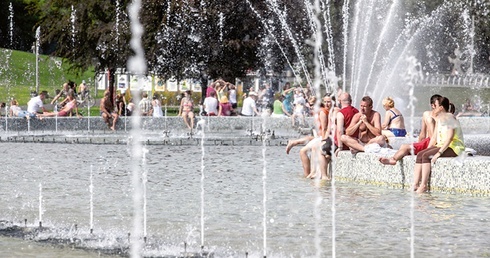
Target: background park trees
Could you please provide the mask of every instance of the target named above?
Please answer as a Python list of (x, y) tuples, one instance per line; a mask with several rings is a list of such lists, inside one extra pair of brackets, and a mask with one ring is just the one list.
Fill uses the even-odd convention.
[[(166, 1), (154, 0), (144, 0), (140, 18), (145, 30), (143, 41), (149, 70), (164, 77), (189, 78), (223, 78), (230, 81), (242, 76), (249, 70), (279, 73), (287, 66), (298, 61), (300, 56), (305, 57), (307, 68), (311, 70), (313, 49), (307, 42), (313, 35), (310, 17), (304, 1), (294, 0), (273, 1), (177, 0)], [(10, 22), (0, 22), (0, 47), (30, 51), (34, 40), (34, 31), (37, 26), (41, 27), (42, 52), (50, 54), (68, 59), (76, 69), (83, 70), (93, 67), (97, 70), (109, 69), (113, 71), (117, 67), (125, 67), (128, 58), (132, 53), (129, 46), (130, 34), (127, 11), (130, 0), (11, 0), (2, 2), (0, 17), (10, 17), (9, 4), (13, 5), (13, 39), (10, 38)], [(459, 22), (464, 11), (475, 23), (474, 52), (479, 53), (475, 57), (475, 72), (490, 72), (489, 57), (490, 29), (488, 16), (490, 5), (487, 1), (456, 0), (443, 18), (442, 33), (432, 35), (434, 42), (418, 50), (417, 57), (423, 64), (426, 71), (432, 73), (448, 73), (450, 68), (447, 56), (451, 56), (459, 41), (467, 45), (468, 39), (457, 33), (457, 26), (468, 26)], [(338, 74), (342, 73), (344, 38), (342, 34), (344, 1), (322, 1), (322, 13), (317, 17), (324, 19), (323, 13), (330, 12), (332, 47), (323, 46), (324, 58), (336, 57), (327, 65)], [(429, 15), (446, 1), (409, 0), (401, 1), (405, 14), (400, 19), (416, 19)], [(350, 12), (354, 10), (355, 1), (351, 1)], [(283, 15), (287, 29), (279, 18)], [(278, 4), (275, 11), (272, 3)], [(354, 21), (351, 14), (349, 24)]]

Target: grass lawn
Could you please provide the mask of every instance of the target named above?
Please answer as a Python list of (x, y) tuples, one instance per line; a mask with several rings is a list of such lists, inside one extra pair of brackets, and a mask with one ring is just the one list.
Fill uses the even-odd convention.
[[(25, 110), (28, 102), (31, 97), (31, 92), (36, 91), (36, 70), (35, 55), (31, 53), (0, 48), (0, 102), (5, 102), (9, 106), (12, 99), (16, 99), (21, 107)], [(91, 95), (99, 100), (103, 94), (102, 90), (96, 91), (94, 82), (95, 74), (93, 70), (87, 71), (79, 74), (69, 69), (69, 63), (64, 61), (60, 58), (43, 55), (39, 55), (39, 91), (48, 91), (48, 97), (54, 97), (56, 90), (62, 89), (62, 84), (71, 80), (78, 84), (85, 80), (91, 91)], [(175, 116), (178, 114), (178, 108), (179, 102), (168, 104), (167, 116)], [(162, 94), (169, 100), (174, 100), (178, 92), (166, 92)], [(99, 106), (96, 105), (90, 109), (91, 116), (99, 116)], [(199, 103), (200, 96), (200, 92), (193, 92), (194, 103)], [(85, 117), (88, 112), (87, 108), (78, 108)], [(49, 104), (51, 99), (45, 99), (45, 104)], [(197, 114), (199, 110), (196, 104), (195, 113)], [(48, 109), (51, 106), (47, 105)]]
[[(36, 90), (36, 59), (33, 53), (4, 49), (0, 49), (0, 102), (4, 102), (8, 103), (11, 99), (16, 99), (21, 106), (25, 106), (30, 98), (30, 93)], [(39, 91), (47, 91), (49, 95), (54, 96), (56, 89), (61, 89), (63, 84), (69, 80), (71, 80), (79, 84), (84, 80), (91, 86), (93, 86), (94, 71), (86, 71), (80, 74), (74, 72), (69, 70), (69, 64), (60, 58), (52, 57), (40, 54), (38, 63), (39, 67)], [(101, 94), (97, 94), (99, 97)]]

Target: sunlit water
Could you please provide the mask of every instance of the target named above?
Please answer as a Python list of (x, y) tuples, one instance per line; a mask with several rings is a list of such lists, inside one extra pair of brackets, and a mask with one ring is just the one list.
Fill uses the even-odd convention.
[[(22, 226), (26, 218), (30, 226), (38, 225), (39, 203), (39, 183), (43, 185), (43, 225), (64, 232), (55, 237), (70, 239), (73, 235), (73, 225), (78, 224), (78, 235), (88, 235), (90, 228), (90, 172), (93, 165), (93, 207), (95, 243), (86, 243), (88, 249), (103, 248), (109, 249), (127, 245), (127, 237), (132, 225), (132, 208), (131, 169), (128, 147), (123, 145), (100, 145), (3, 143), (2, 166), (0, 185), (0, 220), (10, 220)], [(216, 257), (244, 257), (247, 251), (251, 257), (263, 257), (263, 184), (262, 180), (263, 166), (261, 147), (239, 146), (206, 146), (204, 198), (205, 250), (213, 251)], [(146, 167), (148, 171), (147, 196), (147, 223), (148, 241), (143, 254), (151, 256), (179, 255), (187, 242), (187, 251), (200, 251), (201, 199), (201, 165), (202, 149), (198, 146), (147, 146), (148, 150)], [(331, 256), (331, 189), (328, 182), (321, 187), (320, 194), (324, 200), (320, 210), (322, 222), (315, 222), (314, 209), (317, 193), (313, 181), (303, 178), (297, 150), (286, 156), (284, 147), (267, 147), (267, 257), (315, 257), (315, 225), (323, 225), (320, 236), (324, 256)], [(405, 190), (397, 190), (336, 182), (336, 253), (338, 257), (366, 256), (375, 257), (408, 257), (410, 253), (410, 212), (411, 194)], [(490, 224), (490, 207), (488, 198), (441, 194), (415, 196), (415, 257), (475, 257), (490, 256), (489, 236)], [(0, 251), (4, 257), (86, 257), (99, 256), (97, 252), (57, 247), (25, 240), (0, 237)], [(38, 239), (47, 238), (41, 234)]]

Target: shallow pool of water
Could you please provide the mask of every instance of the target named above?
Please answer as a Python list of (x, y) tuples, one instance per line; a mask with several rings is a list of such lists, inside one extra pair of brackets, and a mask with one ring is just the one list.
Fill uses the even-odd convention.
[[(26, 218), (29, 226), (37, 226), (39, 219), (40, 183), (42, 187), (43, 225), (55, 230), (43, 233), (28, 241), (0, 238), (0, 248), (10, 256), (37, 256), (56, 257), (60, 251), (63, 257), (90, 257), (98, 255), (97, 248), (115, 249), (129, 247), (127, 239), (132, 226), (133, 195), (131, 181), (130, 151), (126, 145), (93, 145), (30, 143), (3, 143), (2, 166), (0, 185), (0, 220), (8, 220), (23, 226)], [(206, 146), (204, 153), (204, 249), (214, 252), (215, 257), (245, 257), (246, 252), (252, 257), (262, 257), (264, 253), (263, 220), (263, 177), (266, 170), (267, 226), (266, 251), (267, 257), (315, 257), (319, 252), (322, 257), (332, 256), (332, 185), (326, 181), (318, 188), (312, 181), (303, 178), (297, 149), (286, 155), (283, 147), (266, 147), (266, 167), (262, 158), (262, 146)], [(144, 256), (163, 256), (178, 255), (184, 252), (184, 241), (188, 251), (199, 251), (201, 242), (201, 158), (203, 154), (200, 146), (146, 146), (148, 151), (146, 164), (140, 170), (148, 172), (147, 195), (147, 243), (144, 249)], [(412, 193), (405, 191), (358, 185), (354, 183), (340, 183), (336, 186), (335, 244), (337, 257), (365, 256), (378, 257), (409, 256), (411, 251), (411, 213)], [(415, 255), (443, 257), (490, 256), (489, 237), (490, 223), (488, 198), (440, 194), (415, 196), (414, 215), (415, 238), (414, 245)], [(81, 243), (84, 250), (39, 245), (36, 241), (51, 238), (69, 239), (84, 236), (92, 240)], [(93, 235), (90, 235), (90, 175), (92, 171), (93, 177)], [(315, 202), (320, 201), (320, 208), (315, 211)], [(320, 249), (314, 245), (317, 239), (320, 244)]]

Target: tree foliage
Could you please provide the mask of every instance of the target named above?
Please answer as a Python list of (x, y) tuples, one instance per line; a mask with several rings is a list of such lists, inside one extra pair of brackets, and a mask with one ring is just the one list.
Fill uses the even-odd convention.
[[(296, 65), (302, 60), (310, 73), (313, 67), (312, 57), (316, 50), (309, 44), (315, 31), (306, 3), (312, 3), (316, 1), (290, 0), (268, 1), (233, 1), (217, 0), (211, 1), (189, 0), (143, 0), (140, 19), (144, 27), (143, 44), (149, 71), (165, 77), (188, 78), (208, 77), (213, 78), (221, 77), (230, 81), (245, 74), (247, 70), (278, 73), (288, 66), (304, 76), (305, 71)], [(8, 22), (0, 22), (0, 44), (4, 47), (30, 51), (33, 42), (35, 27), (40, 26), (44, 52), (69, 59), (76, 69), (83, 70), (93, 66), (98, 70), (126, 67), (127, 60), (133, 53), (128, 44), (131, 38), (129, 19), (127, 11), (130, 0), (13, 0), (1, 2), (0, 17), (9, 17), (9, 3), (14, 6), (14, 41), (10, 43)], [(418, 49), (417, 56), (429, 73), (448, 72), (449, 66), (447, 56), (452, 55), (455, 47), (469, 45), (467, 28), (465, 33), (458, 33), (467, 27), (469, 22), (461, 22), (465, 12), (475, 21), (475, 32), (474, 43), (476, 72), (489, 71), (489, 58), (490, 29), (488, 17), (490, 2), (482, 0), (456, 0), (448, 1), (411, 0), (399, 1), (405, 13), (398, 19), (407, 23), (430, 15), (444, 4), (451, 6), (435, 23), (426, 25), (436, 27), (438, 31), (428, 32), (425, 38), (429, 43)], [(325, 42), (321, 49), (325, 59), (333, 60), (333, 64), (328, 64), (330, 69), (335, 69), (337, 74), (342, 74), (344, 59), (343, 10), (344, 0), (321, 0), (322, 12), (313, 14), (325, 25), (331, 23), (332, 47), (325, 43), (328, 37), (325, 27), (321, 28)], [(349, 27), (354, 23), (354, 5), (359, 1), (349, 1)], [(382, 26), (385, 14), (381, 14), (372, 18)], [(470, 51), (466, 46), (464, 50), (467, 57)]]

